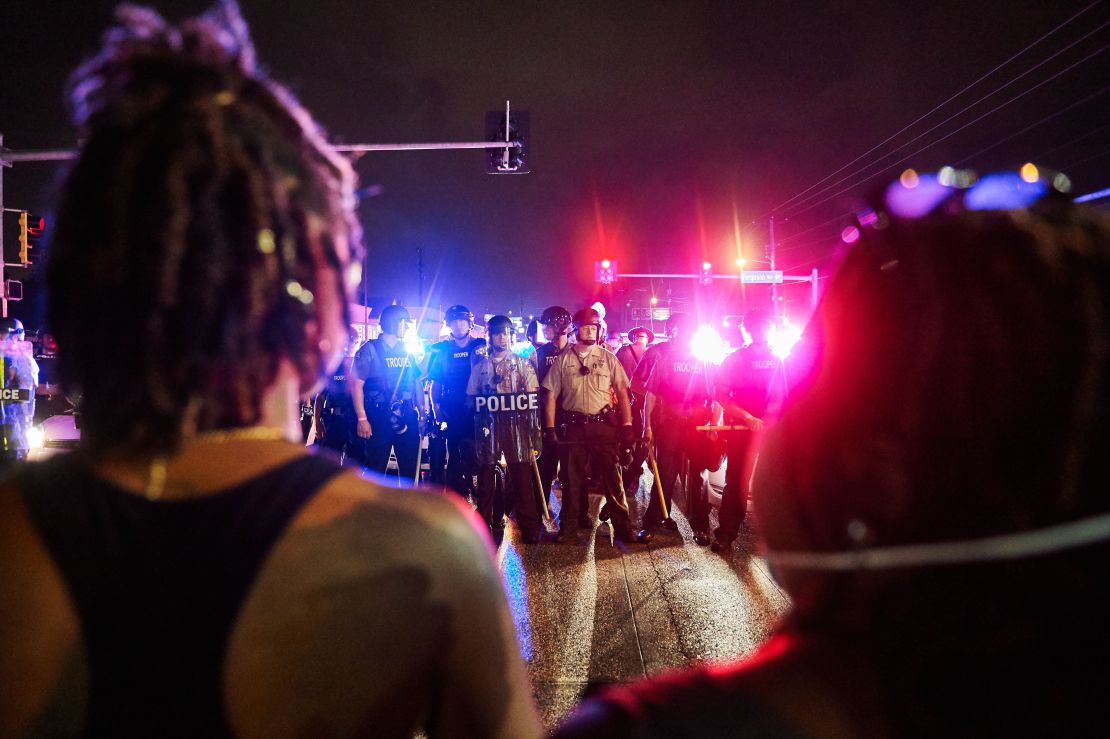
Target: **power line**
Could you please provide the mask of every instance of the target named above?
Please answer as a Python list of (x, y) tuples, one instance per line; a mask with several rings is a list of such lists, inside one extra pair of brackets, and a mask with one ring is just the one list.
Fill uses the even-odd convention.
[(1034, 162), (1041, 161), (1050, 154), (1079, 142), (1080, 141), (1110, 128), (1110, 123), (1109, 123), (1094, 129), (1090, 130), (1078, 137), (1062, 144), (1060, 144), (1037, 154), (1030, 160)]
[(1096, 6), (1101, 4), (1101, 0), (1096, 0), (1067, 19), (965, 87), (878, 144), (804, 190), (791, 197), (755, 219), (760, 220), (784, 207), (867, 156), (907, 131), (1006, 66)]
[[(911, 158), (945, 140), (980, 121), (1041, 87), (1109, 49), (1110, 45), (1106, 45), (1023, 92), (1015, 96), (941, 137), (909, 154), (901, 156), (896, 162), (901, 162)], [(791, 217), (795, 217), (852, 190), (882, 174), (887, 170), (884, 168), (824, 198), (790, 214)]]
[[(799, 202), (793, 207), (799, 207), (849, 179), (898, 154), (899, 150), (917, 141), (1036, 70), (1069, 49), (1110, 25), (1108, 21), (1077, 39), (1011, 80), (918, 135), (871, 163), (859, 168)], [(993, 109), (983, 116), (973, 119), (973, 123), (1026, 95), (1066, 72), (1106, 50), (1105, 46), (1061, 71)], [(928, 148), (962, 130), (971, 124), (965, 124), (954, 131), (923, 148)], [(788, 216), (803, 212), (813, 205), (787, 213)], [(915, 154), (923, 150), (919, 149)]]
[[(1024, 128), (956, 162), (955, 165), (961, 165), (970, 160), (974, 159), (1004, 143), (1013, 139), (1081, 105), (1086, 103), (1110, 90), (1110, 86), (1106, 86), (1092, 94), (1055, 112)], [(1069, 143), (1073, 143), (1091, 134), (1089, 132)], [(1036, 156), (1033, 160), (1039, 160), (1044, 154)], [(1050, 152), (1062, 147), (1055, 147)]]

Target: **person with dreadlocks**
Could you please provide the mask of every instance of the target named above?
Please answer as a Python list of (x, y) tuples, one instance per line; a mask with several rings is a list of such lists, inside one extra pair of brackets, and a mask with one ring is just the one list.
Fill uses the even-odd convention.
[[(1104, 215), (1075, 211), (1063, 197), (1050, 196), (1026, 209), (959, 211), (958, 200), (939, 205), (936, 214), (906, 221), (892, 210), (900, 198), (920, 204), (945, 193), (922, 175), (914, 190), (896, 182), (866, 220), (881, 227), (864, 233), (845, 257), (804, 337), (816, 362), (805, 382), (793, 383), (784, 414), (769, 432), (752, 490), (768, 564), (794, 605), (774, 636), (752, 657), (738, 664), (703, 667), (610, 692), (584, 705), (556, 736), (560, 739), (591, 737), (1085, 737), (1103, 733), (1110, 668), (1110, 591), (1105, 584), (1110, 565), (1110, 224)], [(1030, 182), (1012, 173), (995, 189), (952, 192), (969, 205), (995, 204), (994, 196), (1053, 189), (1053, 179)]]
[[(504, 514), (511, 511), (521, 532), (522, 543), (530, 544), (539, 543), (542, 529), (533, 479), (533, 463), (539, 447), (539, 385), (533, 363), (512, 351), (513, 323), (506, 315), (494, 315), (487, 322), (488, 346), (477, 347), (474, 352), (466, 392), (472, 415), (478, 472), (477, 511), (490, 528), (494, 541), (499, 544), (504, 536)], [(507, 463), (507, 478), (498, 490), (499, 468), (502, 455)]]
[[(0, 736), (236, 737), (313, 736), (409, 736), (536, 737), (541, 735), (492, 553), (456, 499), (432, 495), (398, 495), (300, 444), (298, 403), (337, 363), (347, 338), (349, 292), (357, 280), (361, 235), (353, 210), (353, 172), (290, 93), (261, 73), (237, 6), (231, 1), (173, 27), (152, 10), (124, 5), (99, 54), (76, 69), (70, 93), (82, 146), (63, 183), (48, 270), (49, 320), (61, 348), (60, 379), (65, 390), (83, 392), (82, 447), (73, 453), (26, 465), (0, 486)], [(126, 356), (133, 382), (120, 383), (119, 358)]]

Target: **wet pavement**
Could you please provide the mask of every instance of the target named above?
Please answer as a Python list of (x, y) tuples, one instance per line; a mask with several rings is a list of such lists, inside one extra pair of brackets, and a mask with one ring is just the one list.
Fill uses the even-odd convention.
[[(615, 543), (608, 523), (595, 523), (603, 498), (590, 495), (593, 531), (581, 531), (578, 543), (522, 545), (512, 523), (498, 553), (522, 654), (527, 663), (536, 702), (546, 727), (553, 728), (578, 702), (583, 693), (605, 683), (625, 682), (692, 663), (729, 660), (749, 654), (765, 639), (790, 602), (766, 570), (750, 526), (746, 526), (726, 557), (693, 543), (693, 534), (682, 512), (685, 506), (681, 496), (671, 515), (679, 524), (678, 532), (661, 529), (649, 545)], [(630, 502), (634, 521), (640, 521), (650, 491), (647, 473), (639, 492)], [(716, 508), (710, 521), (716, 526)]]

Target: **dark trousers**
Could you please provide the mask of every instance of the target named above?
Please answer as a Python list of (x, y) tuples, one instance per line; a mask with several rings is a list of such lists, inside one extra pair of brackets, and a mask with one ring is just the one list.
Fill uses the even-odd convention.
[(402, 417), (407, 427), (403, 433), (394, 433), (390, 423), (389, 406), (376, 406), (372, 409), (367, 408), (367, 417), (371, 425), (373, 434), (369, 439), (362, 439), (360, 461), (367, 469), (382, 474), (386, 473), (391, 448), (396, 455), (399, 472), (400, 483), (414, 484), (420, 439), (416, 410), (412, 408), (406, 409)]
[(748, 431), (732, 431), (725, 437), (725, 449), (727, 457), (727, 464), (725, 472), (725, 486), (723, 490), (719, 515), (720, 525), (716, 533), (716, 539), (723, 541), (731, 541), (738, 536), (739, 529), (746, 517), (747, 503), (750, 493), (750, 481), (756, 446), (752, 433)]
[(335, 452), (343, 463), (347, 458), (357, 456), (360, 439), (358, 438), (354, 419), (342, 414), (322, 414), (320, 418), (320, 424), (322, 428), (316, 429), (320, 435), (317, 441), (321, 447)]
[(533, 474), (530, 463), (509, 463), (501, 485), (499, 479), (500, 473), (496, 465), (482, 465), (478, 473), (477, 510), (482, 519), (490, 526), (495, 541), (499, 541), (499, 530), (503, 528), (504, 515), (511, 511), (520, 529), (525, 536), (537, 536), (540, 531), (540, 519), (537, 509), (537, 501), (534, 494)]
[[(700, 475), (704, 467), (703, 457), (694, 446), (697, 442), (686, 423), (673, 422), (660, 426), (655, 435), (656, 457), (660, 480), (669, 511), (673, 505), (672, 489), (678, 476), (686, 486), (684, 491), (687, 507), (687, 517), (694, 531), (708, 533), (708, 503)], [(644, 529), (658, 528), (662, 521), (662, 510), (657, 492), (652, 493), (644, 521)]]
[(431, 482), (445, 487), (465, 498), (469, 495), (474, 495), (472, 479), (476, 466), (472, 422), (470, 418), (461, 418), (449, 417), (446, 434), (439, 434), (430, 438), (428, 451), (430, 468), (429, 478)]
[(463, 497), (473, 493), (472, 475), (476, 464), (475, 443), (470, 429), (468, 428), (457, 434), (451, 432), (446, 439), (447, 453), (447, 461), (445, 473), (445, 485), (459, 494)]
[[(642, 442), (634, 446), (632, 462), (624, 469), (624, 482), (626, 491), (630, 494), (634, 494), (639, 488), (640, 481), (644, 471), (644, 467), (648, 454), (648, 445)], [(637, 398), (632, 401), (631, 414), (634, 433), (638, 439), (642, 439), (644, 428), (644, 398)]]
[(620, 479), (620, 469), (617, 452), (618, 440), (616, 428), (607, 423), (567, 424), (563, 457), (565, 475), (560, 516), (560, 531), (572, 534), (579, 520), (581, 502), (586, 498), (586, 475), (593, 459), (595, 472), (601, 476), (609, 519), (619, 535), (631, 536), (632, 531), (627, 503)]

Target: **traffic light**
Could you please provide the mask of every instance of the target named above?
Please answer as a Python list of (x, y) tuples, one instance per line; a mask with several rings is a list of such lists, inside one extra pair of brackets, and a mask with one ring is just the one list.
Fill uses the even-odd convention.
[(28, 252), (33, 245), (32, 240), (38, 238), (42, 233), (45, 227), (45, 222), (44, 218), (33, 215), (26, 211), (21, 211), (19, 215), (19, 226), (20, 230), (19, 239), (20, 248), (19, 253), (20, 264), (25, 266), (30, 264)]
[[(493, 142), (508, 141), (517, 145), (512, 147), (486, 149), (486, 172), (490, 174), (517, 174), (530, 172), (527, 157), (530, 142), (529, 133), (530, 124), (529, 113), (525, 111), (491, 111), (486, 113), (485, 140)], [(506, 137), (506, 125), (509, 129)]]
[(612, 284), (617, 278), (617, 262), (614, 260), (605, 259), (595, 262), (595, 281), (602, 284)]
[(712, 266), (709, 261), (704, 261), (701, 265), (698, 276), (699, 284), (704, 286), (709, 285), (712, 281)]

